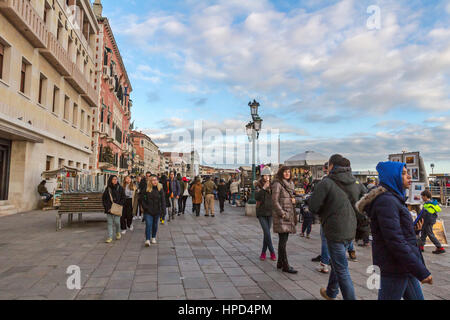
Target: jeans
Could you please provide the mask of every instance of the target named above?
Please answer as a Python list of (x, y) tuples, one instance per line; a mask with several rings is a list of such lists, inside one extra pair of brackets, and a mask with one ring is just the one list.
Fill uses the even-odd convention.
[(328, 249), (327, 240), (325, 237), (322, 226), (321, 226), (320, 230), (321, 240), (321, 262), (326, 265), (330, 265), (330, 259)]
[(144, 214), (144, 218), (146, 223), (146, 227), (145, 232), (146, 240), (151, 240), (151, 238), (156, 238), (157, 233), (158, 229), (159, 215), (155, 216), (153, 216), (149, 214)]
[(328, 249), (330, 254), (331, 266), (332, 266), (327, 289), (327, 295), (331, 298), (336, 298), (338, 294), (340, 289), (343, 296), (344, 300), (356, 300), (355, 293), (352, 281), (348, 267), (348, 262), (346, 254), (351, 242), (349, 241), (342, 242), (338, 242), (327, 240)]
[(378, 300), (401, 300), (402, 298), (405, 300), (424, 300), (424, 298), (420, 282), (414, 277), (410, 275), (406, 275), (402, 277), (393, 277), (385, 276), (381, 275), (381, 280)]
[(223, 212), (224, 210), (224, 205), (226, 198), (222, 196), (219, 196), (220, 212)]
[[(170, 198), (171, 204), (171, 218), (172, 216), (172, 219), (177, 212), (177, 207), (176, 205), (178, 201), (178, 198), (177, 200), (174, 196), (174, 198)], [(169, 219), (170, 221), (170, 216)]]
[(312, 219), (304, 219), (302, 226), (302, 232), (304, 235), (305, 231), (307, 235), (310, 235), (312, 230)]
[(43, 193), (39, 195), (47, 197), (46, 198), (46, 200), (44, 201), (49, 202), (53, 197), (53, 195), (49, 193)]
[(237, 193), (233, 193), (232, 196), (232, 205), (236, 205), (236, 203)]
[(110, 214), (106, 214), (107, 218), (107, 225), (108, 239), (112, 239), (113, 238), (114, 228), (115, 226), (115, 230), (116, 234), (120, 232), (121, 228), (120, 223), (120, 218), (121, 217)]
[(270, 231), (272, 223), (272, 216), (264, 217), (260, 216), (262, 217), (258, 217), (258, 219), (261, 225), (264, 234), (263, 245), (262, 253), (266, 253), (267, 249), (269, 249), (270, 253), (275, 253), (275, 251), (273, 247), (271, 235)]
[(188, 198), (188, 196), (182, 196), (184, 197), (180, 197), (179, 206), (179, 213), (185, 214), (186, 203)]
[(348, 247), (348, 252), (355, 251), (354, 248), (354, 243), (355, 242), (351, 241)]

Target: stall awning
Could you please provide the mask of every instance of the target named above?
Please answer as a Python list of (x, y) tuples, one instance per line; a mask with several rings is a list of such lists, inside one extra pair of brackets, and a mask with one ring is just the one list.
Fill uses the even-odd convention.
[(295, 156), (285, 161), (285, 165), (288, 166), (294, 167), (307, 166), (318, 166), (323, 165), (328, 161), (327, 157), (319, 153), (317, 153), (313, 151), (307, 151), (304, 153), (302, 153)]

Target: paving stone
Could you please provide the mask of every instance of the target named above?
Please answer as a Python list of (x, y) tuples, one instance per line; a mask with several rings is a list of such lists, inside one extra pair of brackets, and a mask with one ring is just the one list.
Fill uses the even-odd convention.
[(101, 296), (102, 301), (103, 300), (128, 300), (130, 294), (130, 290), (128, 289), (105, 289)]
[(195, 288), (190, 289), (186, 289), (186, 291), (187, 299), (191, 300), (206, 299), (214, 298), (215, 296), (211, 289), (207, 288)]
[(86, 283), (84, 286), (85, 288), (104, 287), (102, 288), (106, 287), (110, 279), (111, 278), (106, 277), (104, 278), (90, 278)]
[(208, 281), (204, 278), (188, 278), (183, 280), (183, 285), (185, 289), (208, 289), (209, 287)]
[(131, 292), (129, 296), (129, 300), (157, 300), (158, 298), (156, 290), (155, 292)]
[(136, 282), (134, 283), (133, 284), (131, 290), (133, 292), (156, 292), (157, 290), (157, 282)]
[(160, 284), (162, 285), (158, 285), (158, 296), (159, 298), (170, 297), (180, 297), (185, 295), (185, 293), (184, 289), (182, 285), (172, 284)]

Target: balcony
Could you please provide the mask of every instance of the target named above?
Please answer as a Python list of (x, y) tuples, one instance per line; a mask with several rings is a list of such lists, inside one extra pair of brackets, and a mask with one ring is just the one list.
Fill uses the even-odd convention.
[(25, 37), (37, 48), (44, 48), (47, 46), (48, 30), (43, 20), (32, 6), (28, 0), (0, 0), (0, 10)]
[(62, 46), (53, 34), (50, 31), (48, 34), (48, 40), (47, 49), (41, 50), (41, 54), (49, 61), (62, 76), (67, 76), (71, 75), (73, 68), (73, 63), (71, 62), (67, 52)]
[(99, 92), (92, 87), (88, 82), (87, 84), (87, 92), (83, 96), (86, 100), (91, 106), (92, 107), (97, 107), (98, 103), (98, 98)]
[(87, 92), (88, 83), (84, 76), (79, 69), (76, 64), (72, 63), (70, 71), (69, 76), (66, 77), (66, 79), (74, 88), (79, 94), (86, 94)]

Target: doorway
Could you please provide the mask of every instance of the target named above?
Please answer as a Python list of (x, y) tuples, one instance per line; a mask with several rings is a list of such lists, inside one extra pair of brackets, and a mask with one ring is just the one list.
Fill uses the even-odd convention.
[(8, 200), (9, 182), (10, 160), (11, 141), (7, 140), (0, 139), (0, 201)]

